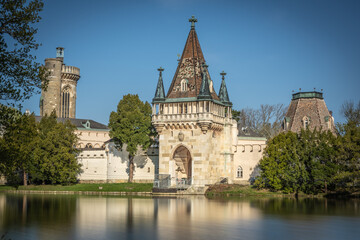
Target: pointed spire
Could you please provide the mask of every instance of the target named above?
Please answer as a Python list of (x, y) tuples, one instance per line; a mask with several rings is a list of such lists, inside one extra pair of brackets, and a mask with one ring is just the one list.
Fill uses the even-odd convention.
[[(194, 16), (188, 20), (191, 24), (191, 28), (186, 41), (182, 54), (178, 63), (177, 69), (174, 76), (166, 96), (166, 98), (183, 98), (196, 98), (199, 94), (202, 81), (202, 64), (205, 60), (199, 41), (195, 28), (195, 24), (197, 20)], [(212, 99), (219, 100), (219, 99), (211, 83), (211, 78), (209, 73), (207, 71), (207, 77), (210, 82), (209, 85), (210, 90)], [(181, 87), (181, 82), (185, 80), (189, 86), (184, 92)]]
[(207, 75), (207, 70), (208, 64), (207, 66), (205, 62), (202, 64), (203, 70), (203, 75), (201, 84), (200, 91), (197, 97), (197, 99), (202, 100), (211, 100), (212, 98), (209, 87), (209, 81)]
[(222, 76), (222, 80), (219, 92), (219, 95), (220, 101), (224, 103), (224, 105), (228, 106), (232, 106), (232, 104), (229, 99), (227, 88), (225, 82), (225, 77), (226, 73), (223, 71), (219, 74)]
[(155, 97), (153, 98), (153, 102), (161, 102), (165, 101), (165, 95), (163, 83), (162, 76), (162, 71), (164, 71), (165, 70), (161, 67), (157, 69), (159, 72), (159, 78), (156, 90)]

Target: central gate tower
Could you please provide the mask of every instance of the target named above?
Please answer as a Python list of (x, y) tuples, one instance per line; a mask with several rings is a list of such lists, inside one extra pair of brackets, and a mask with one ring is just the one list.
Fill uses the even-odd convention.
[(232, 103), (230, 102), (225, 82), (225, 73), (221, 72), (222, 80), (219, 95), (214, 91), (213, 82), (211, 78), (203, 55), (195, 28), (197, 20), (193, 17), (189, 20), (191, 27), (181, 58), (167, 94), (165, 96), (162, 74), (163, 68), (159, 67), (159, 77), (155, 95), (152, 102), (153, 106), (152, 122), (159, 135), (159, 174), (165, 174), (170, 175), (171, 185), (175, 185), (179, 180), (194, 186), (203, 186), (216, 183), (226, 178), (231, 183), (233, 174), (233, 150), (237, 143), (237, 129), (236, 122), (232, 119), (231, 112)]

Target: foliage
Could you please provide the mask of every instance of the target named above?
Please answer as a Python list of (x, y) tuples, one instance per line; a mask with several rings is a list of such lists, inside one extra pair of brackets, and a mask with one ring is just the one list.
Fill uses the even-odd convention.
[(22, 114), (19, 118), (15, 119), (11, 122), (9, 122), (3, 130), (3, 136), (0, 140), (1, 152), (0, 150), (1, 165), (0, 169), (10, 182), (19, 183), (16, 181), (19, 172), (23, 173), (24, 181), (24, 185), (28, 184), (27, 183), (27, 174), (31, 170), (31, 166), (33, 161), (33, 152), (36, 147), (36, 143), (38, 135), (37, 128), (34, 115), (30, 115)]
[(132, 182), (133, 178), (133, 172), (134, 164), (133, 159), (138, 150), (138, 147), (141, 147), (145, 150), (150, 146), (154, 132), (151, 122), (151, 105), (147, 102), (142, 102), (137, 95), (128, 94), (123, 97), (118, 104), (116, 112), (111, 112), (109, 121), (110, 135), (114, 140), (116, 145), (122, 148), (125, 143), (126, 145), (126, 150), (129, 154), (129, 182)]
[(287, 109), (283, 104), (270, 105), (268, 104), (262, 104), (259, 109), (255, 109), (247, 108), (239, 110), (232, 110), (233, 117), (238, 123), (242, 127), (248, 127), (269, 139), (275, 136), (279, 133), (281, 129), (281, 125)]
[(76, 144), (77, 138), (73, 131), (75, 127), (68, 122), (64, 123), (57, 123), (55, 112), (48, 116), (43, 117), (40, 123), (36, 123), (34, 115), (29, 115), (23, 114), (9, 122), (3, 127), (3, 135), (0, 139), (0, 173), (4, 174), (10, 184), (18, 184), (21, 182), (18, 176), (21, 172), (24, 178), (23, 183), (27, 185), (28, 180), (37, 183), (67, 184), (76, 182), (76, 178), (80, 171), (80, 166), (77, 162), (76, 156), (77, 150), (72, 147)]
[(0, 100), (14, 102), (22, 101), (31, 97), (34, 92), (38, 92), (43, 81), (46, 88), (46, 76), (44, 68), (41, 68), (39, 63), (36, 62), (36, 57), (32, 55), (32, 51), (37, 49), (39, 45), (34, 38), (37, 30), (34, 26), (41, 18), (39, 14), (43, 7), (43, 0), (34, 0), (30, 1), (22, 0), (1, 0), (0, 3)]
[(77, 180), (77, 176), (80, 172), (81, 167), (76, 158), (77, 151), (74, 147), (77, 141), (77, 137), (74, 132), (75, 128), (69, 121), (62, 123), (58, 123), (54, 111), (50, 116), (46, 116), (42, 118), (38, 126), (39, 132), (38, 145), (33, 154), (34, 163), (33, 161), (32, 181), (36, 183), (65, 184), (75, 183)]
[(291, 132), (281, 133), (269, 141), (264, 153), (264, 155), (260, 162), (261, 175), (256, 179), (255, 184), (258, 188), (266, 188), (275, 191), (282, 191), (286, 193), (296, 193), (303, 192), (311, 194), (316, 194), (320, 192), (326, 192), (329, 185), (334, 189), (333, 178), (338, 169), (336, 144), (338, 139), (330, 132), (320, 131), (322, 130), (302, 130), (299, 134)]

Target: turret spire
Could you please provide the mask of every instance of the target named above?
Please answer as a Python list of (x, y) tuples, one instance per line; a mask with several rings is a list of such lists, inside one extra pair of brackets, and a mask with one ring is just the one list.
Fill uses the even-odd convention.
[(162, 76), (162, 71), (164, 71), (165, 70), (161, 67), (157, 69), (159, 72), (159, 78), (157, 86), (155, 95), (153, 99), (153, 102), (161, 102), (165, 101), (165, 95), (163, 83)]
[(219, 92), (219, 97), (221, 102), (222, 102), (227, 106), (232, 106), (232, 104), (229, 99), (227, 88), (225, 82), (225, 77), (226, 73), (223, 71), (219, 74), (222, 76), (222, 80)]
[(207, 75), (207, 70), (208, 64), (207, 66), (205, 62), (202, 65), (203, 71), (203, 75), (200, 89), (199, 96), (198, 94), (197, 99), (204, 100), (210, 100), (212, 99), (209, 87), (209, 83)]

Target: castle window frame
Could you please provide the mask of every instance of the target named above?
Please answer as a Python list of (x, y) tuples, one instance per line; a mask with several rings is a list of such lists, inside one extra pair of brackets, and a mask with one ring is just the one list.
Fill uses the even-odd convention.
[(185, 92), (188, 91), (188, 80), (187, 79), (183, 79), (182, 81), (181, 79), (181, 92)]
[(237, 171), (237, 178), (243, 178), (243, 170), (241, 166), (238, 166)]
[(71, 90), (69, 86), (65, 86), (62, 91), (61, 108), (61, 117), (64, 118), (69, 118), (70, 110), (70, 100)]
[(302, 120), (304, 130), (305, 129), (307, 129), (309, 127), (310, 123), (310, 118), (308, 116), (304, 116)]
[(91, 143), (87, 143), (85, 147), (87, 149), (92, 149), (93, 147)]

